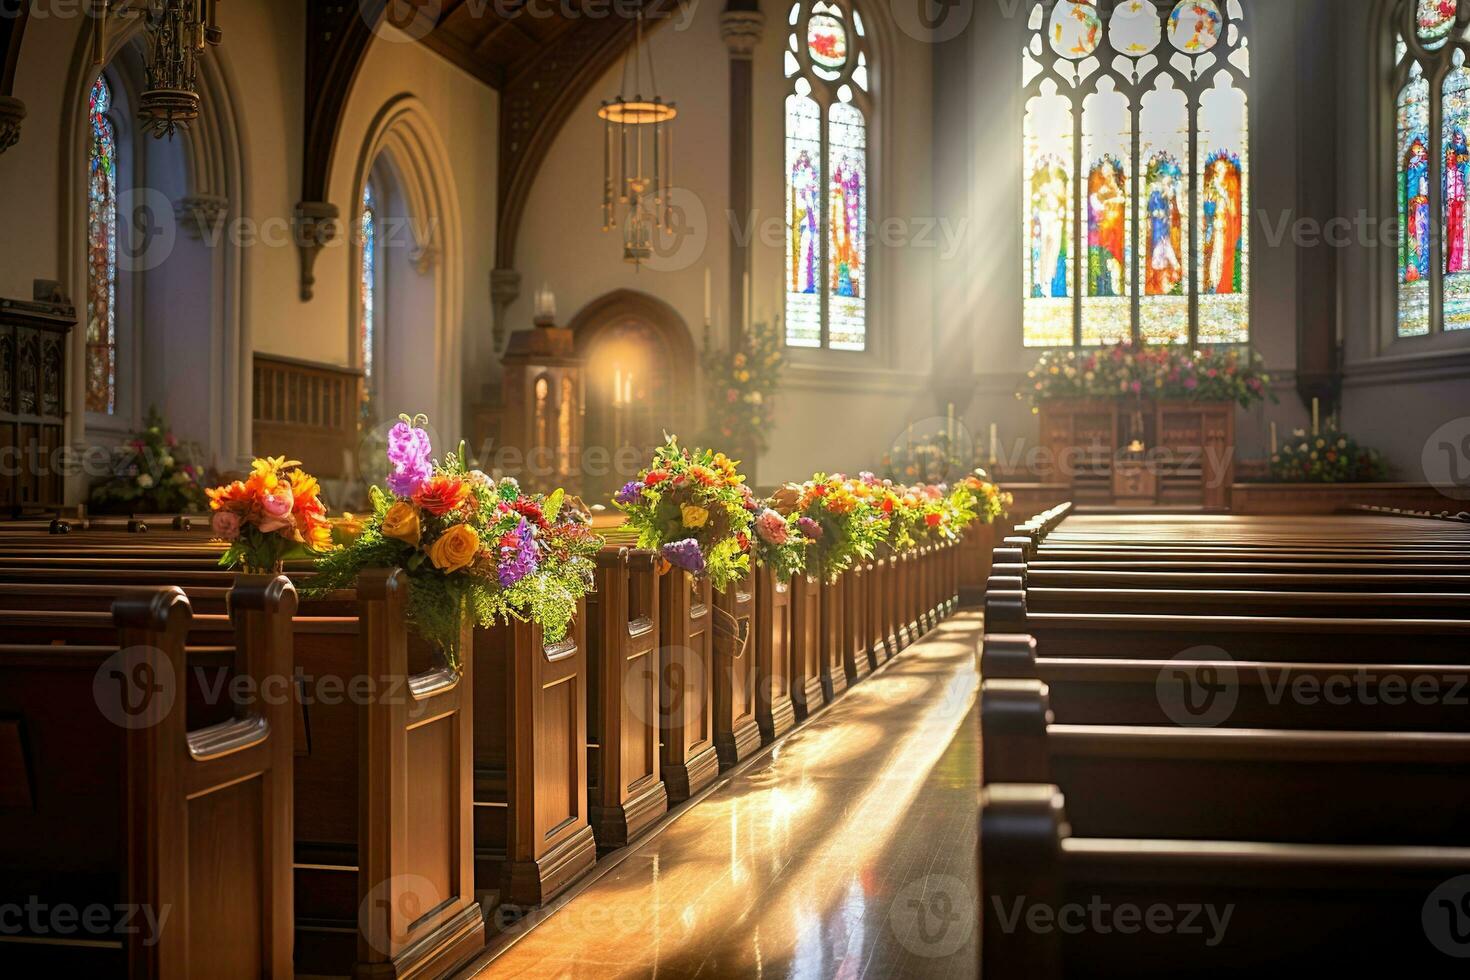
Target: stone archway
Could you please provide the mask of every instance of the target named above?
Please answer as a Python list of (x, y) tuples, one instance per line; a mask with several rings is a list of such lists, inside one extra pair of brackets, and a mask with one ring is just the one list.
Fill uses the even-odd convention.
[[(622, 447), (635, 447), (642, 458), (663, 439), (663, 432), (678, 434), (691, 443), (699, 428), (699, 414), (696, 398), (699, 365), (693, 339), (683, 318), (670, 305), (646, 293), (619, 289), (590, 302), (569, 323), (574, 335), (577, 355), (584, 363), (586, 400), (584, 443), (587, 448), (605, 449), (614, 460)], [(602, 479), (589, 476), (589, 489), (595, 497), (612, 492), (629, 475), (615, 472)]]

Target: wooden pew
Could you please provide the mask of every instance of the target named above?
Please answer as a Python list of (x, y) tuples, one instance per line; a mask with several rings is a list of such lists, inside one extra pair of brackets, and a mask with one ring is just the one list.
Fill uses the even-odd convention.
[(797, 576), (791, 583), (792, 654), (790, 687), (796, 719), (802, 722), (826, 705), (823, 694), (822, 669), (823, 658), (822, 585), (817, 578), (810, 576)]
[(757, 714), (755, 634), (761, 627), (757, 611), (755, 573), (751, 572), (724, 592), (712, 591), (714, 624), (712, 645), (713, 661), (713, 724), (715, 745), (721, 771), (732, 768), (761, 745), (761, 737)]
[(871, 644), (868, 629), (867, 617), (872, 594), (871, 566), (859, 559), (843, 576), (841, 649), (844, 674), (849, 685), (855, 684), (867, 677), (879, 665), (870, 655)]
[(1064, 725), (1052, 722), (1045, 685), (1038, 681), (997, 679), (984, 681), (980, 698), (984, 783), (1056, 783), (1072, 802), (1073, 827), (1082, 835), (1346, 844), (1467, 845), (1470, 836), (1470, 735), (1448, 734)]
[(660, 666), (659, 682), (662, 774), (670, 804), (682, 802), (709, 785), (718, 775), (718, 760), (713, 731), (713, 679), (711, 591), (709, 579), (697, 579), (677, 567), (660, 576), (659, 616)]
[(834, 579), (822, 581), (820, 585), (819, 615), (820, 619), (819, 644), (819, 673), (823, 699), (826, 704), (831, 704), (847, 690), (848, 682), (843, 645), (843, 634), (846, 614), (845, 603), (846, 580), (843, 574)]
[[(356, 591), (357, 615), (298, 617), (291, 623), (295, 670), (306, 690), (298, 694), (309, 745), (295, 760), (295, 851), (296, 967), (303, 972), (371, 971), (385, 975), (438, 975), (456, 968), (483, 947), (483, 921), (475, 895), (472, 828), (473, 778), (472, 657), (457, 672), (442, 665), (419, 643), (410, 644), (404, 616), (408, 580), (396, 569), (364, 573)], [(2, 611), (0, 629), (10, 635), (55, 639), (59, 628), (70, 643), (96, 642), (96, 621), (58, 622), (54, 613)], [(228, 622), (218, 616), (196, 616), (194, 636), (228, 640)], [(472, 649), (467, 628), (461, 649)]]
[[(1470, 665), (1407, 666), (1398, 664), (1288, 663), (1167, 659), (1069, 658), (1041, 657), (1033, 637), (987, 633), (982, 646), (981, 673), (985, 679), (1037, 679), (1047, 686), (1053, 719), (1062, 724), (1151, 726), (1192, 725), (1309, 730), (1452, 732), (1470, 734)], [(1212, 690), (1229, 699), (1220, 711), (1208, 700)]]
[[(474, 726), (475, 789), (474, 798), (476, 876), (478, 891), (488, 882), (500, 882), (500, 904), (527, 909), (539, 907), (568, 888), (595, 865), (597, 848), (589, 816), (586, 742), (588, 687), (586, 609), (580, 606), (568, 637), (557, 643), (546, 643), (540, 625), (521, 621), (473, 631), (475, 713), (504, 720), (503, 724)], [(505, 826), (496, 825), (502, 814)]]
[(1318, 845), (1096, 837), (1079, 832), (1070, 824), (1075, 798), (1045, 784), (995, 784), (982, 793), (980, 830), (981, 974), (988, 980), (1113, 976), (1149, 977), (1323, 974), (1415, 976), (1447, 976), (1464, 950), (1463, 937), (1453, 936), (1442, 913), (1455, 910), (1465, 891), (1450, 884), (1470, 871), (1470, 848)]
[(1470, 621), (1451, 619), (1367, 619), (1290, 616), (1256, 616), (1071, 613), (1030, 613), (1017, 595), (996, 594), (987, 597), (986, 628), (995, 632), (1034, 635), (1046, 656), (1107, 657), (1126, 650), (1134, 658), (1170, 657), (1199, 648), (1221, 649), (1234, 659), (1291, 662), (1321, 658), (1356, 663), (1382, 663), (1385, 645), (1412, 636), (1394, 655), (1394, 661), (1419, 665), (1451, 663), (1463, 655), (1470, 632)]
[[(188, 731), (181, 687), (190, 663), (184, 646), (192, 623), (189, 602), (178, 589), (156, 589), (119, 596), (107, 616), (110, 642), (65, 646), (69, 615), (56, 613), (57, 628), (46, 645), (0, 647), (0, 849), (0, 904), (35, 905), (46, 915), (70, 908), (73, 915), (18, 944), (4, 943), (8, 967), (153, 977), (291, 975), (293, 946), (291, 706), (287, 700), (265, 701), (219, 724)], [(237, 669), (260, 690), (271, 678), (290, 677), (290, 618), (297, 597), (285, 578), (242, 580), (229, 598)], [(105, 927), (91, 925), (100, 909)]]
[(792, 620), (796, 583), (779, 581), (772, 571), (762, 568), (756, 570), (756, 630), (754, 644), (756, 675), (756, 714), (763, 744), (770, 744), (792, 728), (796, 721), (792, 687), (794, 649)]
[(659, 681), (659, 588), (656, 558), (652, 552), (610, 546), (597, 555), (596, 590), (589, 597), (589, 782), (591, 822), (599, 848), (605, 851), (628, 845), (668, 810), (668, 799), (660, 768)]

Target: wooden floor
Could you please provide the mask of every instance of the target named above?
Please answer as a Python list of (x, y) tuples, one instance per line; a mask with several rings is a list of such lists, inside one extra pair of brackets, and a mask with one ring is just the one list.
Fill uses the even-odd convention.
[(474, 977), (618, 977), (965, 978), (977, 975), (975, 803), (979, 787), (976, 647), (982, 631), (978, 613), (954, 617), (792, 735), (721, 782), (641, 846), (635, 847), (552, 913), (511, 928), (522, 933), (502, 951)]

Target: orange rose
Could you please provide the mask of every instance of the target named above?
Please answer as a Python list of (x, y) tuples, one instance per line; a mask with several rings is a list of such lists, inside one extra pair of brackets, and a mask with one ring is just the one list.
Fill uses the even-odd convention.
[(421, 536), (421, 524), (418, 510), (408, 502), (398, 501), (391, 505), (385, 513), (382, 526), (382, 533), (386, 537), (401, 541), (413, 547), (419, 546)]
[(452, 573), (460, 570), (471, 564), (479, 553), (480, 540), (476, 531), (468, 525), (458, 524), (450, 528), (429, 547), (429, 558), (437, 568), (447, 573)]

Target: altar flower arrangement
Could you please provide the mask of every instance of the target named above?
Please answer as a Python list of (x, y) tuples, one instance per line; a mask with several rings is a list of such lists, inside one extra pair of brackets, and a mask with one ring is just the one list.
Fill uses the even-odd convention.
[(776, 421), (773, 397), (778, 387), (785, 362), (784, 344), (778, 328), (758, 323), (749, 330), (742, 332), (737, 343), (729, 350), (710, 348), (704, 353), (703, 364), (709, 400), (712, 442), (716, 437), (725, 444), (740, 447), (746, 451), (758, 451), (766, 448), (768, 435)]
[(832, 581), (859, 559), (871, 558), (884, 533), (884, 523), (870, 491), (861, 481), (850, 481), (840, 475), (817, 474), (810, 480), (800, 484), (787, 484), (773, 499), (775, 508), (795, 518), (795, 527), (808, 542), (806, 572)]
[(1062, 398), (1149, 398), (1203, 401), (1232, 401), (1246, 407), (1272, 396), (1269, 390), (1270, 376), (1264, 372), (1264, 360), (1253, 349), (1238, 347), (1190, 349), (1183, 345), (1121, 343), (1108, 348), (1088, 350), (1048, 349), (1028, 375), (1017, 397), (1030, 399), (1034, 407), (1043, 400)]
[(211, 529), (215, 537), (229, 544), (219, 563), (225, 567), (242, 567), (251, 572), (276, 572), (286, 560), (312, 559), (334, 548), (333, 533), (317, 480), (300, 469), (300, 462), (279, 457), (255, 458), (248, 478), (205, 491), (211, 508)]
[(1355, 439), (1332, 426), (1313, 436), (1300, 429), (1296, 430), (1291, 438), (1281, 444), (1277, 453), (1271, 457), (1271, 479), (1278, 482), (1348, 483), (1383, 481), (1389, 477), (1389, 468), (1384, 458), (1377, 450), (1360, 445)]
[(95, 513), (166, 513), (203, 511), (207, 504), (206, 493), (200, 482), (205, 475), (198, 448), (176, 437), (155, 407), (150, 407), (143, 428), (114, 449), (110, 476), (95, 483), (89, 491), (88, 508)]
[(748, 505), (750, 496), (736, 462), (721, 453), (705, 449), (688, 450), (679, 446), (676, 436), (667, 436), (666, 443), (655, 451), (649, 467), (615, 493), (614, 504), (628, 515), (628, 525), (638, 533), (638, 547), (656, 550), (667, 563), (699, 577), (709, 577), (714, 588), (722, 592), (749, 570), (750, 533), (755, 517)]
[(337, 522), (337, 535), (344, 547), (319, 559), (306, 594), (318, 595), (353, 586), (363, 569), (401, 567), (409, 576), (408, 619), (418, 632), (456, 664), (462, 617), (482, 627), (515, 619), (539, 623), (548, 642), (564, 639), (579, 602), (592, 588), (593, 557), (603, 543), (560, 489), (546, 496), (524, 493), (514, 479), (494, 480), (467, 464), (464, 446), (435, 460), (423, 417), (402, 417), (387, 435), (388, 487), (370, 487), (373, 513)]

